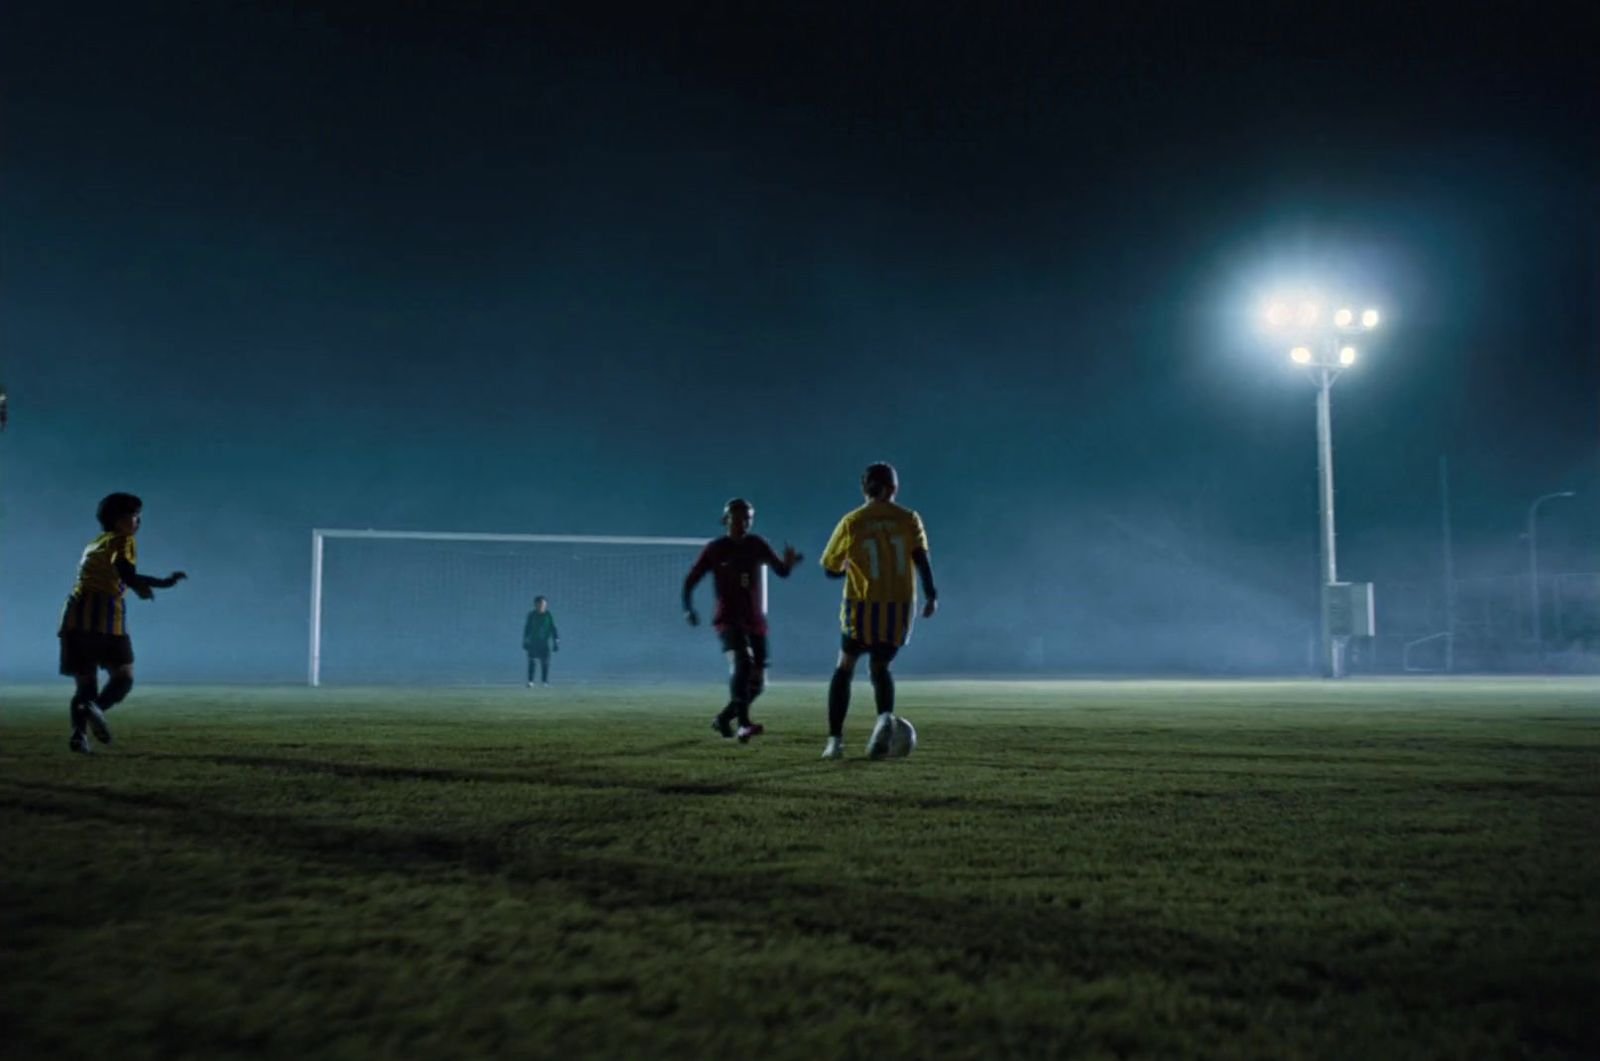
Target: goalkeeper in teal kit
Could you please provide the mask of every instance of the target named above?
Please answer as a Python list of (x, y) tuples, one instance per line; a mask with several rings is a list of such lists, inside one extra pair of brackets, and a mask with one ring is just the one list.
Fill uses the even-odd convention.
[(534, 609), (527, 614), (523, 635), (523, 646), (528, 658), (527, 683), (529, 688), (535, 687), (536, 669), (541, 670), (540, 679), (545, 686), (549, 684), (550, 654), (559, 650), (559, 634), (547, 600), (544, 596), (537, 596), (534, 602)]

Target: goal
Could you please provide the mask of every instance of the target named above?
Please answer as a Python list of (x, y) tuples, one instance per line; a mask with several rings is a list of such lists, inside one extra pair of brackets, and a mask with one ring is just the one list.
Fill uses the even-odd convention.
[(652, 680), (695, 675), (691, 631), (683, 621), (679, 600), (682, 581), (707, 538), (583, 536), (316, 529), (312, 530), (309, 683), (505, 684), (526, 679), (522, 625), (536, 595), (546, 596), (562, 642), (551, 669), (553, 678)]

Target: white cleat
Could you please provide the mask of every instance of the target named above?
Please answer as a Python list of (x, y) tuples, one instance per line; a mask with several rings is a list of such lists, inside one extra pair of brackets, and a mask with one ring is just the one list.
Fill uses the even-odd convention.
[(866, 753), (869, 759), (880, 759), (887, 756), (895, 724), (895, 718), (893, 714), (888, 712), (878, 714), (877, 721), (867, 742)]
[(92, 701), (84, 701), (79, 704), (84, 713), (89, 729), (100, 743), (110, 744), (112, 740), (112, 735), (102, 709)]
[(844, 758), (844, 749), (842, 739), (830, 736), (821, 756), (822, 760), (840, 760)]

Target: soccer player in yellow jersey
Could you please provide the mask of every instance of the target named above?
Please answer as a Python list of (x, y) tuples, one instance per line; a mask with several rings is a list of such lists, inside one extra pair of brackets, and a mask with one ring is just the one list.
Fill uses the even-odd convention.
[(868, 655), (878, 717), (866, 749), (870, 759), (885, 755), (894, 726), (894, 684), (889, 665), (909, 638), (916, 601), (916, 575), (921, 583), (924, 618), (934, 616), (937, 602), (926, 532), (918, 513), (894, 503), (899, 484), (894, 468), (885, 462), (870, 465), (861, 478), (865, 504), (842, 517), (820, 559), (827, 576), (845, 580), (841, 617), (841, 650), (829, 690), (829, 735), (823, 759), (843, 758), (842, 735), (856, 663), (861, 655)]
[[(91, 750), (84, 730), (89, 729), (104, 744), (112, 740), (104, 714), (128, 695), (133, 685), (133, 650), (126, 626), (124, 590), (129, 589), (142, 598), (151, 599), (155, 588), (169, 588), (188, 576), (179, 570), (163, 580), (137, 573), (135, 536), (142, 522), (142, 500), (129, 493), (111, 493), (100, 502), (97, 514), (103, 532), (89, 543), (81, 558), (75, 586), (65, 606), (59, 632), (61, 647), (60, 673), (74, 678), (77, 684), (70, 706), (72, 733), (68, 748), (84, 754)], [(98, 669), (105, 668), (110, 675), (103, 690), (98, 687)]]

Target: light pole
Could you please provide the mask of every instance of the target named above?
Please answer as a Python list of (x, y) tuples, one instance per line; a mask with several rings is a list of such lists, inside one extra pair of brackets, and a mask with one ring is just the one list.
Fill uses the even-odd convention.
[(1542, 658), (1543, 650), (1537, 543), (1537, 515), (1540, 504), (1558, 498), (1570, 498), (1577, 495), (1572, 491), (1561, 491), (1542, 495), (1534, 500), (1528, 509), (1526, 533), (1529, 545), (1530, 598), (1532, 614), (1532, 626), (1534, 647), (1537, 657)]
[(1336, 379), (1357, 361), (1358, 349), (1350, 343), (1356, 334), (1374, 330), (1381, 319), (1377, 309), (1339, 308), (1328, 316), (1319, 300), (1307, 299), (1297, 305), (1281, 301), (1270, 303), (1264, 314), (1269, 330), (1295, 343), (1289, 351), (1292, 362), (1304, 367), (1317, 388), (1316, 417), (1318, 452), (1319, 566), (1319, 665), (1325, 677), (1336, 678), (1344, 676), (1346, 636), (1335, 631), (1330, 620), (1331, 595), (1338, 582), (1337, 573), (1331, 429), (1331, 389)]

